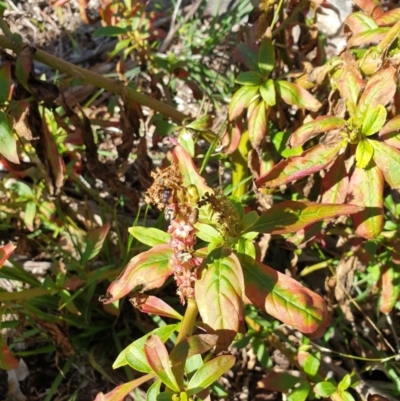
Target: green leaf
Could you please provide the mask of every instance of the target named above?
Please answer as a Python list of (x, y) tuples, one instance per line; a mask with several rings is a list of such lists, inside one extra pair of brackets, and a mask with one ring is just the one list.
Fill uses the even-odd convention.
[(153, 334), (146, 339), (144, 348), (144, 352), (148, 363), (152, 370), (157, 376), (167, 387), (176, 392), (179, 392), (180, 389), (171, 367), (168, 351), (163, 342), (157, 335)]
[(251, 111), (249, 107), (248, 117), (247, 118), (249, 139), (254, 149), (259, 149), (260, 146), (267, 133), (268, 120), (269, 108), (262, 99)]
[(128, 28), (123, 28), (116, 26), (104, 26), (106, 27), (101, 27), (95, 30), (92, 35), (94, 37), (99, 37), (108, 36), (110, 37), (122, 35), (126, 34), (128, 32)]
[(368, 165), (372, 158), (374, 154), (374, 149), (369, 140), (365, 139), (362, 139), (357, 145), (355, 157), (356, 157), (356, 164), (358, 168), (364, 168)]
[(24, 217), (24, 222), (27, 227), (30, 231), (33, 231), (33, 225), (36, 214), (37, 209), (36, 204), (34, 201), (28, 201), (25, 208)]
[(241, 43), (234, 48), (232, 56), (234, 60), (239, 62), (245, 65), (249, 69), (255, 71), (259, 68), (257, 62), (258, 58), (257, 47), (254, 45), (250, 45), (245, 43)]
[(0, 69), (0, 104), (2, 105), (9, 99), (11, 88), (11, 64), (8, 62), (3, 62), (3, 64), (1, 68)]
[(195, 144), (194, 140), (193, 135), (190, 131), (184, 128), (180, 130), (178, 137), (178, 141), (179, 143), (186, 151), (191, 157), (194, 157), (195, 149)]
[(158, 336), (165, 343), (171, 336), (180, 326), (177, 324), (173, 324), (171, 325), (167, 325), (156, 329), (148, 333), (139, 339), (133, 342), (120, 353), (115, 361), (113, 365), (113, 369), (129, 364), (132, 368), (140, 372), (147, 373), (151, 372), (151, 369), (147, 362), (144, 352), (144, 346), (146, 341), (149, 336), (154, 334)]
[(320, 366), (320, 362), (321, 356), (318, 352), (316, 355), (310, 354), (308, 354), (302, 366), (304, 370), (305, 373), (312, 378), (315, 377), (318, 372)]
[(262, 83), (260, 86), (260, 92), (261, 96), (267, 105), (272, 107), (276, 105), (276, 94), (275, 87), (274, 83), (272, 79), (268, 79), (267, 81)]
[(366, 115), (362, 125), (362, 132), (365, 136), (369, 136), (374, 134), (378, 132), (384, 125), (387, 117), (387, 113), (386, 109), (383, 105), (379, 104), (373, 109), (369, 111)]
[(400, 150), (394, 148), (381, 141), (370, 141), (374, 148), (374, 154), (373, 158), (375, 162), (378, 167), (382, 172), (386, 182), (394, 189), (400, 188)]
[(258, 66), (260, 70), (265, 77), (268, 77), (271, 72), (274, 68), (275, 64), (275, 51), (274, 47), (272, 43), (272, 37), (270, 28), (268, 28), (266, 35), (261, 41), (261, 44), (258, 56)]
[(221, 346), (229, 346), (239, 329), (239, 324), (242, 318), (243, 308), (244, 283), (242, 270), (238, 259), (233, 253), (229, 253), (221, 248), (216, 248), (205, 260), (198, 274), (198, 278), (195, 283), (195, 297), (203, 322), (208, 325), (214, 330), (223, 332), (224, 336), (220, 336)]
[(322, 397), (328, 397), (333, 394), (337, 391), (337, 386), (334, 384), (328, 381), (322, 381), (324, 382), (317, 383), (314, 387), (314, 391), (317, 396)]
[(246, 213), (243, 217), (240, 222), (240, 227), (242, 232), (247, 231), (247, 227), (248, 228), (254, 225), (257, 221), (259, 217), (258, 213), (257, 212), (253, 210), (248, 213)]
[(256, 86), (261, 84), (263, 80), (263, 78), (260, 74), (260, 73), (253, 71), (249, 71), (239, 74), (238, 76), (235, 80), (235, 82), (242, 85), (251, 86)]
[(262, 381), (263, 386), (268, 390), (276, 392), (282, 392), (286, 393), (300, 381), (300, 377), (294, 376), (287, 372), (278, 372), (272, 371), (267, 373), (266, 377)]
[(355, 401), (354, 397), (348, 392), (347, 391), (343, 391), (339, 393), (343, 401)]
[(147, 391), (146, 396), (146, 401), (157, 401), (157, 395), (160, 394), (160, 388), (162, 383), (161, 380), (156, 380), (149, 388)]
[(14, 137), (12, 132), (12, 128), (5, 114), (0, 110), (0, 152), (5, 158), (14, 163), (19, 164), (19, 159), (17, 151), (16, 141)]
[(189, 128), (193, 130), (202, 132), (206, 132), (210, 130), (212, 124), (212, 120), (210, 115), (204, 115), (199, 117), (186, 126), (186, 128)]
[(215, 358), (206, 363), (198, 369), (189, 382), (187, 391), (188, 395), (194, 395), (207, 388), (224, 374), (230, 369), (231, 369), (235, 362), (235, 357), (231, 355), (223, 355)]
[(350, 386), (352, 382), (352, 379), (351, 374), (346, 374), (340, 382), (339, 382), (338, 386), (338, 390), (341, 391), (347, 390)]
[(254, 225), (248, 228), (248, 231), (254, 231), (275, 234), (283, 234), (295, 232), (306, 227), (311, 224), (322, 220), (329, 219), (343, 215), (347, 215), (359, 212), (364, 209), (357, 206), (349, 204), (324, 204), (309, 202), (284, 201), (284, 202), (274, 205), (262, 214)]
[(196, 234), (197, 237), (206, 242), (211, 242), (220, 243), (224, 242), (224, 240), (219, 232), (213, 227), (207, 224), (199, 223), (195, 223), (195, 227), (198, 231)]
[(303, 382), (290, 393), (287, 397), (287, 401), (306, 401), (310, 392), (311, 388), (310, 384), (307, 382)]
[(378, 25), (373, 18), (362, 12), (356, 12), (349, 15), (346, 19), (345, 24), (349, 27), (353, 34), (356, 34), (378, 28)]
[(156, 228), (151, 227), (133, 226), (128, 229), (128, 232), (135, 238), (142, 243), (151, 247), (156, 245), (165, 244), (170, 240), (170, 234)]
[(395, 305), (399, 298), (400, 292), (400, 287), (398, 283), (400, 279), (400, 273), (398, 270), (398, 266), (391, 261), (386, 263), (382, 267), (382, 271), (380, 279), (381, 294), (379, 302), (379, 311), (385, 314), (391, 313)]
[(396, 8), (388, 11), (383, 14), (374, 20), (380, 26), (391, 26), (393, 25), (400, 20), (400, 9)]
[(385, 141), (388, 145), (398, 149), (400, 149), (400, 133), (399, 135), (400, 127), (400, 115), (398, 115), (386, 123), (384, 127), (380, 130), (379, 135), (381, 139)]
[(110, 224), (106, 224), (96, 228), (88, 232), (85, 243), (86, 245), (85, 250), (82, 256), (81, 262), (84, 264), (88, 261), (92, 259), (99, 254), (100, 251), (107, 236), (108, 232), (110, 228)]
[(253, 100), (259, 97), (259, 86), (245, 86), (236, 91), (232, 98), (230, 102), (228, 114), (229, 114), (229, 120), (232, 121), (239, 117), (243, 112), (250, 104)]
[(373, 29), (353, 35), (349, 40), (347, 44), (348, 48), (354, 47), (358, 47), (362, 45), (373, 43), (379, 43), (385, 36), (390, 29), (385, 27), (383, 28), (379, 28)]
[(321, 107), (321, 103), (312, 96), (307, 90), (296, 84), (281, 80), (275, 82), (276, 88), (278, 93), (281, 97), (287, 104), (292, 105), (312, 111), (317, 111)]

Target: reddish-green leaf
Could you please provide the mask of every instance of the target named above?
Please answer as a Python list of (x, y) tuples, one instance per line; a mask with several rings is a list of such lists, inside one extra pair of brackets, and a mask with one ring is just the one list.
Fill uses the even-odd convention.
[(9, 348), (0, 334), (0, 369), (6, 370), (15, 369), (18, 365), (18, 361), (11, 353), (10, 349)]
[(104, 225), (96, 228), (88, 232), (85, 243), (86, 245), (85, 250), (82, 256), (82, 264), (84, 264), (89, 260), (90, 260), (99, 254), (100, 251), (107, 236), (108, 232), (110, 228), (110, 224), (108, 223)]
[(250, 71), (239, 74), (235, 80), (236, 83), (243, 85), (252, 86), (256, 86), (261, 84), (263, 80), (263, 77), (259, 74), (261, 73), (253, 71)]
[(356, 117), (361, 124), (366, 119), (368, 114), (372, 112), (379, 105), (385, 106), (392, 100), (397, 88), (397, 75), (396, 70), (393, 66), (389, 65), (386, 67), (381, 69), (370, 78), (362, 94), (357, 106)]
[(275, 51), (274, 47), (272, 43), (272, 35), (269, 27), (267, 30), (266, 36), (261, 40), (261, 44), (260, 49), (258, 56), (258, 65), (259, 69), (266, 79), (275, 67)]
[(276, 94), (274, 82), (272, 79), (268, 79), (267, 81), (261, 84), (259, 89), (262, 98), (268, 106), (275, 106), (276, 102)]
[(383, 140), (390, 146), (400, 149), (400, 115), (398, 115), (385, 124), (385, 126), (380, 130), (379, 135), (382, 140)]
[(132, 258), (120, 276), (109, 287), (107, 293), (107, 298), (104, 303), (108, 304), (123, 297), (137, 287), (141, 286), (143, 291), (161, 287), (173, 272), (173, 268), (169, 262), (172, 251), (169, 245), (158, 245), (147, 251), (142, 253)]
[(287, 144), (291, 147), (295, 147), (303, 145), (307, 141), (312, 138), (321, 133), (324, 133), (336, 129), (340, 129), (347, 123), (344, 119), (332, 116), (321, 116), (310, 122), (304, 124), (292, 134)]
[(170, 234), (166, 233), (166, 232), (153, 227), (132, 226), (128, 230), (128, 232), (139, 241), (144, 244), (149, 246), (153, 246), (161, 244), (164, 244), (168, 242), (170, 238)]
[(19, 164), (19, 159), (17, 151), (16, 141), (13, 135), (11, 126), (5, 114), (0, 111), (0, 152), (5, 158), (14, 163)]
[(236, 121), (228, 125), (228, 127), (225, 133), (222, 137), (221, 140), (221, 144), (224, 148), (224, 154), (228, 155), (233, 153), (238, 147), (240, 142), (242, 131), (242, 126), (241, 122), (240, 122), (236, 120)]
[(378, 132), (382, 128), (386, 121), (387, 113), (386, 109), (383, 105), (379, 104), (368, 112), (365, 117), (362, 124), (362, 133), (366, 136), (370, 136)]
[(16, 247), (16, 246), (11, 243), (9, 243), (1, 247), (0, 248), (0, 269), (8, 259)]
[(135, 308), (139, 309), (142, 313), (146, 313), (153, 314), (170, 318), (181, 320), (182, 316), (174, 309), (168, 304), (159, 298), (149, 295), (151, 296), (145, 296), (143, 301), (142, 295), (137, 298), (129, 299)]
[(341, 204), (337, 205), (333, 204), (324, 204), (309, 202), (283, 201), (285, 202), (274, 205), (262, 214), (253, 226), (249, 227), (247, 231), (251, 231), (275, 234), (283, 234), (296, 232), (308, 226), (313, 223), (343, 215), (347, 215), (356, 213), (362, 210), (360, 207), (350, 204)]
[(254, 71), (258, 70), (258, 49), (256, 45), (249, 45), (245, 43), (241, 43), (236, 46), (232, 54), (233, 60), (240, 62), (244, 65), (249, 69)]
[(350, 29), (353, 34), (356, 34), (370, 30), (378, 28), (378, 25), (373, 18), (366, 14), (362, 12), (356, 12), (351, 14), (346, 18), (345, 23)]
[(182, 146), (178, 145), (174, 149), (172, 153), (172, 158), (173, 162), (177, 164), (180, 172), (183, 176), (183, 183), (186, 188), (190, 185), (195, 185), (201, 198), (207, 191), (210, 195), (214, 191), (209, 187), (207, 186), (204, 178), (199, 174), (197, 169), (192, 159)]
[(400, 278), (400, 274), (397, 267), (393, 263), (389, 263), (383, 267), (381, 278), (381, 295), (379, 309), (381, 312), (387, 314), (391, 312), (400, 296), (400, 285), (397, 283)]
[(383, 10), (381, 4), (379, 0), (354, 0), (354, 3), (362, 10), (369, 15), (371, 15), (373, 18), (377, 18), (383, 14)]
[(376, 165), (371, 161), (370, 165), (365, 169), (356, 167), (351, 177), (349, 185), (349, 193), (347, 198), (347, 202), (364, 207), (365, 209), (351, 216), (355, 228), (356, 234), (368, 239), (376, 238), (382, 230), (383, 226), (383, 191), (384, 181), (382, 173)]
[(385, 180), (391, 187), (395, 189), (400, 188), (400, 150), (394, 148), (381, 141), (377, 141), (371, 140), (370, 142), (374, 148), (374, 154), (373, 158), (376, 164), (383, 174)]
[(254, 261), (251, 263), (248, 258), (242, 257), (241, 261), (246, 284), (245, 289), (247, 298), (256, 306), (263, 309), (277, 319), (312, 337), (319, 337), (324, 333), (330, 322), (330, 317), (324, 300), (317, 294), (303, 286), (300, 282), (273, 269), (259, 262)]
[(28, 80), (31, 73), (32, 67), (33, 55), (36, 51), (32, 46), (26, 45), (18, 55), (15, 65), (15, 73), (16, 77), (23, 87), (30, 92), (30, 89), (28, 85)]
[(399, 8), (395, 8), (386, 12), (379, 17), (375, 19), (375, 21), (380, 27), (390, 26), (394, 25), (396, 22), (400, 20), (400, 10)]
[(358, 144), (357, 146), (355, 155), (356, 159), (356, 166), (359, 168), (364, 168), (368, 165), (372, 158), (374, 153), (374, 149), (369, 140), (365, 139), (362, 139)]
[(4, 62), (0, 69), (0, 104), (2, 105), (9, 99), (11, 90), (11, 64), (8, 62)]
[(193, 376), (189, 382), (187, 391), (188, 395), (194, 395), (207, 388), (218, 379), (223, 375), (230, 369), (231, 369), (235, 362), (235, 357), (231, 355), (221, 355), (209, 361), (200, 367)]
[(349, 180), (345, 164), (345, 153), (343, 153), (338, 155), (338, 156), (328, 171), (323, 178), (321, 184), (322, 190), (322, 194), (321, 203), (332, 204), (342, 204), (345, 202), (348, 190)]
[(378, 43), (383, 39), (390, 28), (384, 27), (382, 28), (378, 28), (364, 32), (359, 33), (353, 36), (349, 39), (348, 44), (347, 44), (349, 48), (356, 47), (367, 44)]
[(243, 112), (250, 104), (253, 100), (259, 97), (259, 86), (244, 86), (236, 91), (231, 100), (229, 106), (229, 117), (230, 121), (232, 121), (239, 117)]
[(333, 147), (327, 147), (320, 144), (306, 151), (301, 156), (293, 156), (280, 162), (270, 171), (256, 180), (257, 187), (274, 187), (289, 183), (319, 171), (329, 165), (335, 158), (341, 149), (340, 143)]
[(255, 108), (251, 112), (247, 119), (248, 125), (248, 131), (249, 139), (254, 149), (259, 149), (260, 146), (267, 132), (268, 116), (269, 112), (269, 108), (262, 99)]
[(179, 386), (172, 370), (167, 349), (161, 339), (156, 335), (152, 335), (147, 338), (144, 349), (145, 355), (148, 363), (153, 371), (162, 382), (168, 387), (177, 393), (180, 389)]
[(300, 377), (294, 376), (287, 372), (273, 372), (271, 373), (267, 373), (267, 376), (261, 380), (263, 387), (270, 391), (281, 392), (286, 393), (295, 385), (301, 380)]
[(321, 103), (312, 96), (307, 90), (296, 84), (281, 80), (275, 81), (276, 87), (278, 93), (281, 97), (287, 104), (296, 106), (300, 108), (304, 108), (313, 111), (317, 111), (321, 107)]
[(221, 347), (229, 346), (239, 329), (239, 323), (242, 319), (244, 286), (243, 275), (240, 263), (236, 256), (218, 248), (213, 251), (204, 262), (195, 285), (195, 295), (200, 314), (204, 323), (208, 325), (220, 334), (219, 343)]
[(118, 386), (110, 392), (106, 394), (102, 393), (103, 392), (98, 393), (94, 401), (120, 401), (125, 399), (125, 397), (129, 395), (133, 390), (146, 382), (150, 380), (155, 376), (152, 375), (146, 375), (134, 380), (124, 384)]

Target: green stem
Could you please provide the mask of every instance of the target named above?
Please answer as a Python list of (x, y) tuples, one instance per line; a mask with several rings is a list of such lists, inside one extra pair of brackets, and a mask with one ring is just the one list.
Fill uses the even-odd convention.
[[(39, 62), (75, 78), (81, 79), (84, 83), (92, 85), (99, 88), (102, 88), (112, 93), (119, 95), (125, 94), (129, 101), (138, 103), (164, 115), (170, 118), (180, 124), (187, 116), (167, 104), (152, 98), (131, 88), (127, 87), (122, 83), (105, 77), (94, 72), (72, 64), (56, 57), (39, 49), (36, 49), (33, 58)], [(24, 46), (16, 43), (6, 36), (0, 36), (0, 47), (10, 49), (17, 53), (21, 51)]]

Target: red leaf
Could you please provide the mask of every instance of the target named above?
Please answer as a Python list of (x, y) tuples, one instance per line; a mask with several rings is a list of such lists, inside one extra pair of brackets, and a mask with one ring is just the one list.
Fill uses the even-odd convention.
[(378, 25), (373, 18), (362, 12), (356, 12), (351, 14), (346, 18), (344, 23), (348, 26), (353, 34), (356, 34), (378, 28)]
[(0, 104), (4, 104), (7, 100), (9, 100), (11, 93), (11, 82), (12, 84), (11, 75), (11, 64), (8, 62), (4, 62), (0, 69)]
[(303, 145), (307, 141), (312, 138), (321, 133), (327, 132), (334, 129), (339, 129), (343, 127), (346, 123), (346, 121), (340, 118), (332, 116), (321, 116), (310, 122), (304, 124), (292, 134), (287, 144), (292, 148)]
[(228, 155), (232, 153), (237, 149), (239, 145), (242, 132), (242, 124), (238, 121), (236, 120), (235, 122), (229, 125), (226, 131), (221, 140), (221, 143), (224, 148), (224, 153)]
[(16, 247), (16, 246), (11, 243), (9, 243), (1, 247), (0, 248), (0, 269), (8, 259)]
[(397, 301), (399, 297), (400, 293), (400, 287), (398, 282), (400, 275), (395, 266), (391, 263), (383, 267), (381, 278), (381, 296), (379, 310), (383, 313), (387, 314), (391, 312)]
[(140, 285), (143, 291), (161, 287), (173, 272), (173, 268), (169, 263), (170, 256), (172, 255), (172, 251), (169, 245), (163, 244), (155, 246), (151, 249), (132, 258), (119, 277), (109, 287), (107, 291), (107, 299), (103, 302), (106, 304), (111, 303), (127, 294)]
[(261, 381), (265, 388), (271, 391), (280, 392), (286, 393), (296, 384), (302, 379), (292, 375), (287, 372), (273, 372), (271, 373), (267, 373), (267, 376), (263, 379)]
[(287, 324), (292, 326), (310, 337), (314, 338), (322, 336), (326, 329), (330, 323), (330, 317), (324, 300), (317, 294), (303, 286), (301, 283), (261, 263), (254, 261), (252, 264), (247, 257), (241, 258), (245, 281), (245, 286), (246, 296), (253, 304), (262, 309), (277, 319)]
[(140, 310), (141, 312), (146, 313), (153, 314), (170, 318), (181, 320), (182, 316), (169, 305), (165, 302), (159, 298), (149, 295), (139, 294), (139, 296), (135, 298), (131, 298), (130, 300), (134, 307)]
[(378, 18), (379, 17), (383, 14), (383, 10), (379, 0), (354, 0), (354, 2), (358, 7), (369, 15), (370, 15), (374, 18)]
[(12, 355), (10, 350), (4, 341), (1, 335), (0, 336), (0, 369), (6, 370), (15, 369), (18, 365), (18, 360)]
[(208, 325), (220, 335), (219, 342), (220, 347), (225, 348), (229, 346), (239, 329), (239, 323), (242, 319), (243, 307), (244, 283), (242, 269), (239, 261), (234, 254), (227, 254), (223, 249), (215, 249), (205, 261), (195, 285), (195, 295), (200, 314), (204, 323)]
[(270, 172), (256, 180), (257, 187), (274, 187), (289, 183), (319, 171), (328, 166), (335, 158), (341, 149), (340, 143), (333, 147), (327, 147), (320, 144), (304, 152), (302, 155), (289, 157), (287, 160), (283, 160), (276, 165)]
[(349, 184), (349, 180), (348, 175), (345, 164), (345, 153), (339, 155), (323, 178), (321, 183), (322, 189), (322, 196), (321, 203), (332, 203), (341, 204), (345, 202), (348, 190)]
[(253, 109), (247, 119), (248, 125), (248, 131), (249, 139), (254, 149), (259, 149), (261, 144), (267, 132), (269, 108), (262, 99), (257, 106)]
[(384, 181), (383, 176), (379, 168), (375, 164), (371, 163), (366, 169), (355, 168), (350, 180), (347, 201), (353, 204), (365, 207), (365, 209), (351, 216), (355, 228), (356, 234), (368, 239), (376, 238), (382, 230), (383, 226), (383, 193)]
[(362, 94), (357, 106), (356, 117), (361, 124), (368, 113), (380, 105), (386, 106), (393, 98), (397, 88), (397, 75), (396, 70), (391, 64), (386, 67), (381, 69), (370, 78)]
[(370, 142), (373, 146), (374, 150), (373, 159), (380, 170), (383, 174), (385, 181), (394, 189), (400, 188), (400, 150), (394, 148), (383, 142), (372, 140)]
[(259, 91), (259, 86), (244, 86), (237, 90), (234, 95), (233, 95), (229, 105), (229, 120), (232, 121), (239, 117), (243, 112), (256, 98), (260, 96)]
[(307, 90), (296, 84), (281, 80), (277, 80), (279, 81), (275, 81), (277, 91), (281, 97), (287, 104), (295, 106), (313, 111), (317, 111), (321, 107), (321, 103), (310, 94)]
[(238, 44), (233, 51), (232, 56), (233, 60), (240, 62), (244, 65), (250, 70), (257, 71), (258, 69), (258, 48), (255, 44), (251, 45), (243, 43)]
[(328, 204), (324, 204), (309, 202), (285, 201), (273, 206), (262, 214), (256, 222), (245, 231), (249, 232), (253, 231), (274, 234), (283, 234), (296, 232), (308, 226), (313, 223), (343, 215), (347, 215), (359, 212), (362, 210), (360, 207), (349, 204), (342, 205)]
[(379, 28), (360, 33), (353, 36), (349, 39), (348, 44), (347, 43), (348, 48), (355, 47), (356, 47), (367, 44), (378, 43), (383, 39), (390, 28), (382, 27), (384, 28)]
[(396, 8), (388, 11), (383, 14), (379, 17), (375, 19), (375, 21), (380, 27), (390, 26), (394, 25), (396, 22), (400, 20), (400, 9)]
[(386, 125), (380, 130), (379, 135), (382, 140), (390, 146), (394, 147), (395, 148), (400, 149), (400, 115), (398, 115), (386, 123)]

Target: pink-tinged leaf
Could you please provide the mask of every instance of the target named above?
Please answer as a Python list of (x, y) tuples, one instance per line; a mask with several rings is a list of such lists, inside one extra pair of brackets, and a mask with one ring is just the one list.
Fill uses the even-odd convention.
[(362, 94), (357, 106), (356, 117), (361, 124), (367, 116), (367, 114), (371, 112), (379, 105), (386, 106), (393, 98), (397, 88), (397, 74), (396, 70), (391, 64), (386, 67), (381, 69), (370, 78)]
[(16, 141), (13, 134), (11, 126), (5, 114), (1, 110), (0, 115), (0, 153), (8, 160), (16, 164), (20, 164), (17, 150)]
[(203, 390), (207, 388), (218, 379), (228, 371), (232, 368), (235, 362), (235, 357), (231, 355), (221, 355), (209, 361), (203, 365), (198, 369), (190, 380), (188, 387), (187, 394), (191, 396), (198, 393)]
[(400, 150), (394, 148), (390, 146), (383, 142), (379, 141), (372, 140), (369, 141), (372, 145), (374, 149), (374, 153), (373, 158), (376, 164), (383, 174), (385, 181), (394, 189), (400, 188)]
[(357, 34), (351, 37), (348, 42), (348, 48), (356, 47), (361, 46), (367, 44), (378, 43), (383, 39), (390, 28), (382, 27), (384, 28), (378, 28)]
[(345, 164), (345, 153), (339, 155), (323, 178), (321, 184), (322, 190), (322, 194), (321, 203), (328, 203), (341, 204), (345, 203), (349, 185), (349, 179)]
[(321, 337), (330, 323), (330, 317), (324, 300), (317, 294), (303, 286), (301, 283), (259, 262), (253, 261), (253, 263), (249, 262), (249, 258), (243, 257), (241, 260), (246, 284), (245, 289), (247, 298), (256, 306), (262, 309), (277, 319), (291, 326), (312, 338)]
[(195, 283), (195, 296), (201, 317), (204, 323), (208, 325), (218, 333), (219, 337), (219, 346), (222, 348), (228, 347), (239, 330), (239, 324), (242, 319), (243, 309), (244, 284), (242, 270), (238, 259), (233, 253), (229, 254), (224, 250), (218, 248), (213, 251), (204, 262), (199, 274), (198, 278)]
[(389, 265), (385, 265), (382, 270), (381, 281), (381, 295), (380, 299), (379, 310), (383, 313), (387, 314), (391, 312), (400, 296), (400, 285), (397, 283), (400, 278), (400, 274), (396, 266), (391, 263)]
[(174, 347), (170, 354), (170, 360), (173, 367), (178, 365), (185, 361), (192, 356), (202, 354), (212, 349), (216, 345), (218, 340), (218, 336), (213, 334), (200, 334), (191, 336), (183, 340)]
[(317, 172), (329, 165), (335, 158), (341, 149), (340, 143), (333, 147), (327, 147), (320, 144), (304, 152), (302, 155), (289, 157), (287, 160), (283, 160), (276, 165), (271, 171), (257, 179), (256, 182), (257, 187), (275, 187), (292, 182), (299, 179)]
[(156, 335), (151, 335), (146, 341), (144, 349), (145, 355), (148, 363), (154, 372), (157, 376), (165, 385), (177, 393), (180, 389), (172, 370), (168, 352), (165, 345), (160, 338)]
[(0, 104), (2, 105), (7, 101), (9, 100), (11, 93), (11, 86), (12, 82), (11, 77), (11, 64), (8, 62), (4, 62), (0, 69)]
[(33, 63), (33, 55), (36, 51), (32, 46), (26, 45), (18, 55), (15, 65), (15, 73), (16, 77), (23, 87), (30, 92), (30, 89), (28, 83), (29, 77), (31, 73)]
[(346, 18), (344, 23), (348, 26), (352, 33), (355, 34), (378, 28), (378, 25), (373, 18), (366, 14), (362, 12), (356, 12), (351, 14)]
[(138, 296), (130, 299), (130, 301), (134, 307), (138, 309), (142, 312), (166, 317), (181, 320), (183, 316), (175, 310), (168, 304), (159, 298), (150, 295), (150, 296), (142, 294), (138, 294)]
[(387, 144), (395, 148), (400, 149), (400, 114), (392, 119), (388, 122), (386, 124), (380, 131), (379, 134), (380, 138)]
[(400, 20), (400, 9), (396, 8), (388, 11), (383, 14), (378, 18), (375, 19), (375, 21), (378, 25), (382, 27), (391, 26), (393, 25)]
[(376, 165), (372, 162), (366, 169), (355, 168), (350, 180), (347, 201), (348, 202), (362, 207), (366, 209), (352, 215), (352, 219), (356, 234), (367, 239), (372, 239), (377, 237), (383, 229), (383, 193), (384, 181), (382, 173)]
[(88, 232), (85, 243), (86, 245), (85, 250), (82, 256), (82, 263), (84, 264), (88, 261), (92, 259), (99, 254), (100, 251), (106, 238), (110, 228), (110, 224), (108, 223), (100, 227), (95, 228)]
[(258, 232), (274, 234), (284, 234), (296, 232), (316, 222), (344, 215), (348, 215), (359, 212), (363, 209), (352, 204), (324, 204), (308, 202), (285, 201), (274, 205), (260, 216), (256, 223), (246, 230), (248, 232)]
[(0, 369), (7, 370), (15, 369), (18, 365), (18, 361), (12, 354), (9, 348), (6, 344), (4, 340), (0, 334)]
[(379, 0), (354, 0), (354, 3), (362, 10), (366, 13), (371, 16), (375, 19), (380, 17), (383, 13), (383, 10)]
[(242, 126), (241, 122), (237, 121), (236, 121), (231, 124), (230, 123), (226, 131), (221, 140), (221, 144), (224, 148), (224, 153), (228, 155), (233, 153), (238, 147), (239, 145), (242, 132)]
[(260, 96), (259, 91), (259, 86), (243, 86), (235, 92), (230, 101), (228, 115), (229, 113), (229, 120), (232, 121), (239, 117), (243, 112), (256, 98)]
[(286, 393), (300, 381), (301, 381), (301, 378), (292, 375), (287, 372), (273, 372), (271, 373), (267, 373), (267, 376), (261, 380), (263, 387), (271, 391), (280, 392)]
[(50, 184), (51, 192), (55, 195), (59, 194), (64, 182), (65, 178), (65, 170), (66, 172), (65, 164), (58, 150), (57, 145), (53, 136), (49, 131), (47, 124), (43, 117), (42, 124), (43, 140), (45, 144), (46, 167), (48, 174), (50, 178)]
[(107, 293), (107, 298), (104, 303), (108, 304), (123, 297), (139, 286), (145, 291), (161, 287), (173, 272), (173, 268), (169, 262), (172, 252), (170, 245), (158, 245), (147, 251), (142, 253), (132, 258), (119, 277), (109, 287)]
[(340, 92), (341, 96), (346, 102), (347, 106), (349, 110), (350, 116), (355, 115), (356, 107), (360, 93), (364, 86), (364, 84), (360, 70), (360, 68), (355, 58), (349, 51), (345, 51), (341, 56), (343, 63), (343, 73), (337, 81), (338, 88)]
[(15, 250), (16, 246), (11, 243), (9, 243), (1, 247), (0, 248), (0, 269), (8, 259), (14, 250)]
[(281, 80), (275, 81), (276, 87), (278, 93), (281, 97), (287, 104), (292, 105), (312, 111), (317, 111), (321, 107), (321, 103), (310, 94), (307, 90), (296, 84)]
[(254, 149), (259, 149), (262, 142), (266, 135), (267, 131), (269, 108), (262, 99), (258, 104), (251, 112), (247, 119), (248, 125), (248, 131), (249, 139)]
[(194, 163), (193, 160), (181, 145), (177, 145), (174, 149), (172, 153), (172, 158), (173, 162), (177, 164), (180, 172), (183, 176), (183, 183), (186, 188), (190, 185), (195, 185), (201, 198), (207, 191), (210, 195), (214, 191), (209, 187), (207, 186), (205, 180), (198, 172), (197, 168)]
[(249, 69), (254, 71), (258, 70), (258, 47), (255, 45), (251, 45), (243, 43), (238, 44), (233, 51), (232, 56), (233, 60), (241, 63)]
[(132, 391), (153, 378), (154, 378), (154, 374), (148, 374), (144, 376), (124, 384), (120, 385), (110, 392), (106, 394), (102, 393), (103, 392), (98, 393), (94, 401), (123, 401)]
[(336, 129), (340, 129), (346, 124), (345, 120), (337, 117), (331, 116), (321, 116), (310, 122), (304, 124), (292, 134), (287, 144), (292, 148), (303, 145), (305, 142), (321, 133), (324, 133)]

